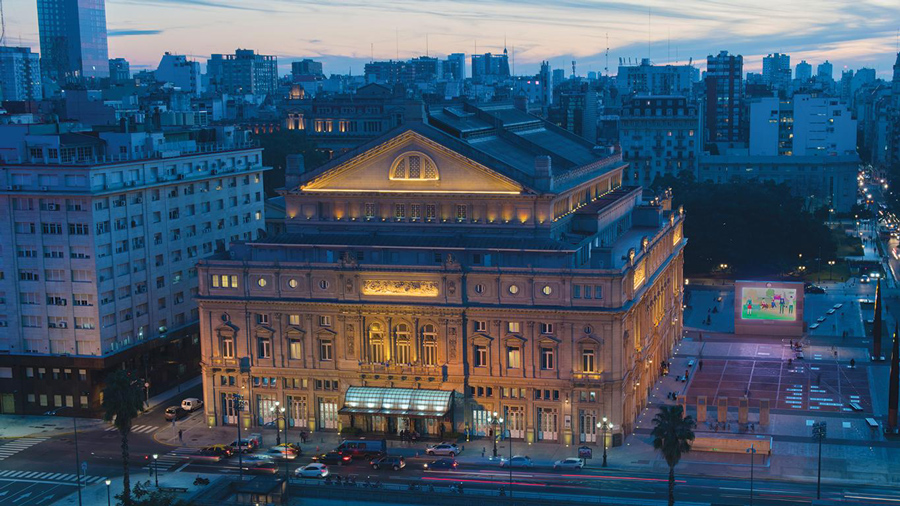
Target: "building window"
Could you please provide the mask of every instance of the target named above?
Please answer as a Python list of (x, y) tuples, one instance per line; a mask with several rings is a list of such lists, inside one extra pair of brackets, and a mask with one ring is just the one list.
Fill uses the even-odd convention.
[(260, 288), (264, 288), (267, 284), (267, 280), (266, 279), (261, 277), (257, 281), (257, 283)]
[(271, 358), (271, 338), (267, 337), (258, 337), (258, 358), (264, 359)]
[(551, 323), (541, 323), (540, 327), (542, 335), (543, 334), (552, 334), (553, 332), (553, 324)]
[(474, 287), (475, 292), (479, 294), (483, 294), (485, 291), (485, 285), (481, 284), (476, 284)]
[(467, 205), (456, 205), (456, 219), (461, 222), (467, 220)]
[(221, 342), (222, 346), (222, 357), (226, 359), (233, 359), (235, 355), (234, 344), (234, 337), (231, 333), (226, 335), (222, 336)]
[(290, 359), (298, 360), (302, 359), (303, 355), (303, 351), (302, 340), (298, 338), (291, 338), (289, 341), (289, 355)]
[(521, 349), (518, 347), (507, 347), (507, 368), (521, 368)]
[(477, 332), (486, 332), (486, 321), (482, 320), (476, 320), (475, 322), (474, 320), (475, 330)]
[(384, 362), (384, 334), (380, 324), (374, 324), (370, 326), (369, 333), (369, 346), (368, 353), (370, 362), (377, 363)]
[(269, 315), (267, 314), (263, 314), (257, 313), (256, 316), (256, 323), (259, 325), (268, 325), (269, 323)]
[(474, 367), (487, 367), (487, 347), (485, 346), (476, 345), (474, 348), (474, 358), (473, 356)]
[(435, 366), (437, 362), (437, 336), (435, 328), (432, 324), (427, 324), (422, 327), (423, 352), (422, 363), (427, 366)]
[(369, 219), (374, 218), (375, 214), (375, 204), (373, 203), (365, 203), (364, 208), (364, 214), (365, 218)]
[(298, 326), (301, 324), (300, 321), (300, 315), (298, 314), (290, 314), (288, 320), (289, 318), (289, 324), (294, 326)]
[(329, 281), (323, 279), (319, 281), (318, 285), (321, 290), (325, 290), (328, 289), (329, 285)]
[(511, 333), (519, 333), (520, 331), (520, 322), (508, 322), (508, 332)]
[(333, 342), (330, 340), (321, 340), (319, 346), (320, 360), (325, 361), (329, 361), (333, 360)]
[(410, 333), (408, 325), (402, 322), (395, 327), (396, 351), (396, 356), (394, 362), (402, 364), (407, 364), (411, 363), (410, 353), (411, 349), (410, 340)]
[(411, 204), (410, 207), (410, 218), (414, 220), (418, 220), (421, 219), (421, 205), (419, 204)]
[(406, 215), (406, 206), (403, 204), (396, 204), (395, 207), (395, 218), (398, 219), (405, 219)]
[(555, 365), (554, 360), (554, 352), (553, 348), (543, 347), (541, 349), (541, 370), (553, 370)]
[(548, 285), (546, 285), (541, 289), (542, 293), (546, 296), (548, 296), (552, 294), (552, 287)]
[(517, 285), (513, 284), (509, 286), (508, 290), (510, 294), (515, 295), (519, 292), (519, 288)]
[(330, 327), (332, 324), (331, 316), (327, 315), (320, 315), (319, 318), (319, 325), (322, 327)]
[(584, 372), (591, 373), (595, 372), (595, 353), (593, 349), (586, 349), (582, 351), (582, 371)]
[(425, 219), (428, 220), (434, 220), (436, 217), (436, 205), (432, 204), (426, 204), (425, 209)]
[(594, 298), (597, 299), (601, 299), (602, 297), (602, 287), (598, 285), (594, 287)]
[(212, 286), (215, 288), (238, 288), (238, 279), (236, 275), (213, 275), (212, 280)]

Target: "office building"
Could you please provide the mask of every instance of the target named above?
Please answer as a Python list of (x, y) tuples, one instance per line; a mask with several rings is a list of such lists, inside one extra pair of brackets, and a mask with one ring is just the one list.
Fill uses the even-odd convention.
[(71, 414), (96, 414), (100, 408), (104, 375), (118, 367), (133, 370), (150, 385), (149, 396), (196, 375), (199, 358), (196, 297), (198, 286), (196, 262), (205, 256), (224, 251), (232, 241), (255, 239), (264, 227), (261, 148), (250, 145), (247, 134), (225, 126), (206, 131), (188, 131), (84, 134), (38, 131), (38, 126), (5, 125), (1, 137), (4, 159), (0, 165), (0, 208), (6, 218), (0, 225), (0, 267), (6, 274), (0, 277), (0, 389), (15, 413), (35, 414), (66, 406), (76, 408)]
[(22, 47), (10, 47), (2, 46), (0, 50), (0, 100), (7, 101), (36, 101), (42, 99), (41, 73), (40, 66), (40, 58), (38, 54), (32, 52), (30, 48)]
[(464, 81), (467, 75), (466, 70), (466, 59), (464, 53), (455, 53), (448, 55), (447, 60), (443, 61), (444, 66), (443, 73), (444, 78), (448, 80), (460, 81)]
[(658, 177), (667, 175), (676, 176), (685, 170), (696, 176), (701, 145), (701, 120), (697, 104), (682, 96), (657, 96), (637, 95), (623, 102), (620, 114), (619, 139), (623, 158), (630, 166), (623, 173), (623, 178), (626, 183), (648, 186)]
[(790, 56), (786, 54), (774, 53), (763, 58), (763, 81), (772, 89), (778, 91), (781, 96), (789, 96), (791, 88), (791, 75)]
[(105, 0), (37, 0), (39, 33), (42, 60), (41, 65), (44, 77), (51, 81), (61, 82), (86, 78), (101, 78), (109, 75)]
[(749, 155), (754, 156), (825, 156), (848, 155), (856, 153), (857, 137), (857, 124), (846, 104), (841, 103), (837, 98), (827, 97), (815, 97), (808, 95), (794, 95), (792, 99), (764, 98), (750, 104), (750, 124)]
[[(285, 406), (287, 426), (315, 431), (357, 430), (367, 434), (396, 434), (405, 429), (432, 437), (451, 432), (488, 436), (492, 412), (505, 418), (508, 437), (516, 443), (618, 445), (631, 433), (682, 330), (683, 213), (672, 209), (670, 194), (651, 196), (639, 187), (622, 185), (621, 173), (626, 167), (619, 154), (594, 149), (594, 145), (503, 103), (480, 107), (467, 104), (431, 110), (426, 122), (408, 123), (315, 170), (296, 163), (285, 179), (285, 234), (235, 246), (232, 255), (205, 259), (198, 265), (205, 416), (207, 425), (265, 426), (275, 421), (272, 406)], [(604, 416), (615, 427), (602, 440), (597, 424)], [(244, 411), (236, 410), (235, 395), (247, 402)]]
[(121, 84), (131, 80), (130, 63), (124, 58), (109, 59), (109, 75), (111, 84)]
[(741, 140), (741, 129), (742, 121), (744, 88), (742, 72), (743, 59), (741, 55), (729, 55), (727, 51), (721, 51), (717, 56), (710, 55), (707, 59), (707, 72), (705, 80), (705, 107), (707, 135), (706, 142), (736, 142)]
[(549, 108), (548, 121), (593, 143), (597, 143), (597, 122), (599, 105), (597, 93), (584, 84), (581, 90), (563, 91), (559, 92), (554, 105)]
[(175, 87), (190, 94), (195, 97), (199, 97), (201, 93), (201, 72), (199, 62), (188, 60), (186, 56), (173, 54), (166, 52), (161, 59), (157, 69), (155, 72), (155, 77), (158, 82), (163, 82), (170, 83)]
[(481, 54), (474, 54), (471, 56), (472, 78), (475, 82), (489, 82), (502, 80), (511, 76), (507, 51), (504, 47), (503, 53), (498, 55), (489, 53)]
[(211, 90), (218, 93), (264, 95), (275, 93), (278, 85), (277, 56), (257, 54), (254, 50), (237, 49), (234, 54), (212, 54), (207, 64), (207, 73)]
[(291, 62), (291, 72), (293, 77), (302, 76), (320, 76), (324, 77), (323, 66), (322, 62), (315, 61), (310, 59), (302, 59), (304, 60)]
[(693, 84), (699, 80), (699, 69), (689, 65), (652, 65), (649, 58), (644, 58), (639, 65), (631, 66), (619, 65), (616, 81), (616, 85), (622, 93), (633, 93), (645, 95), (679, 95), (690, 96), (693, 91)]

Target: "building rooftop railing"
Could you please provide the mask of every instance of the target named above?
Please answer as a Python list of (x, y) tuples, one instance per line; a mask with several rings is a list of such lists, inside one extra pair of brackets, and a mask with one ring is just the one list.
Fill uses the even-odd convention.
[[(37, 165), (86, 166), (132, 162), (148, 160), (157, 160), (187, 156), (240, 150), (245, 149), (259, 148), (259, 142), (254, 140), (243, 142), (217, 143), (198, 143), (193, 146), (182, 144), (176, 147), (172, 146), (169, 150), (164, 148), (148, 152), (137, 152), (122, 154), (118, 153), (113, 155), (107, 154), (100, 156), (80, 157), (76, 156), (70, 159), (61, 157), (53, 158), (46, 157), (27, 159), (28, 154), (17, 153), (13, 154), (0, 152), (0, 162), (8, 164)], [(60, 153), (67, 146), (60, 146)]]

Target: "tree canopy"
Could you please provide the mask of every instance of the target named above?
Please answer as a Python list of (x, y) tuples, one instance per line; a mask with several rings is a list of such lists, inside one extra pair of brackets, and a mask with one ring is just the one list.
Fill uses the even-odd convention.
[(653, 184), (655, 189), (672, 188), (674, 193), (673, 202), (675, 206), (683, 205), (687, 216), (684, 233), (688, 240), (685, 258), (685, 271), (687, 275), (702, 275), (713, 271), (722, 264), (727, 264), (731, 274), (743, 277), (768, 276), (781, 276), (797, 268), (800, 255), (805, 259), (822, 258), (834, 258), (836, 245), (829, 229), (823, 222), (820, 210), (809, 211), (803, 199), (792, 195), (788, 186), (767, 181), (737, 181), (720, 184), (695, 181), (692, 174), (684, 172), (677, 177), (667, 176), (658, 178)]

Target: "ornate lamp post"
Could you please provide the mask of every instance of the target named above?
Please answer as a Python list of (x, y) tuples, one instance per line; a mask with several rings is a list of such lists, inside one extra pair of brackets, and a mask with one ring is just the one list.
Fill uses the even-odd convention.
[(613, 424), (608, 422), (607, 417), (603, 417), (601, 421), (597, 423), (597, 427), (601, 429), (601, 433), (603, 441), (603, 446), (602, 467), (607, 467), (607, 442), (606, 433), (614, 428)]
[(821, 422), (817, 422), (813, 424), (812, 429), (813, 439), (817, 441), (819, 446), (818, 459), (817, 498), (820, 499), (821, 493), (821, 458), (822, 442), (825, 440), (827, 432), (827, 423), (823, 421)]
[(108, 505), (109, 506), (111, 506), (111, 495), (110, 490), (111, 480), (106, 478), (105, 483), (107, 487)]
[(829, 280), (833, 281), (833, 266), (835, 265), (835, 261), (834, 260), (830, 260), (827, 262), (829, 266)]
[(158, 454), (154, 454), (152, 455), (153, 459), (154, 474), (155, 480), (155, 485), (158, 489), (159, 485), (158, 482)]
[(493, 412), (489, 422), (492, 428), (493, 434), (493, 447), (492, 452), (493, 458), (498, 458), (498, 445), (499, 433), (498, 428), (504, 421), (502, 417), (498, 417), (498, 412)]
[(754, 463), (754, 456), (757, 451), (752, 443), (750, 447), (745, 451), (751, 455), (751, 463), (750, 486), (750, 506), (754, 505), (753, 504), (753, 497)]

